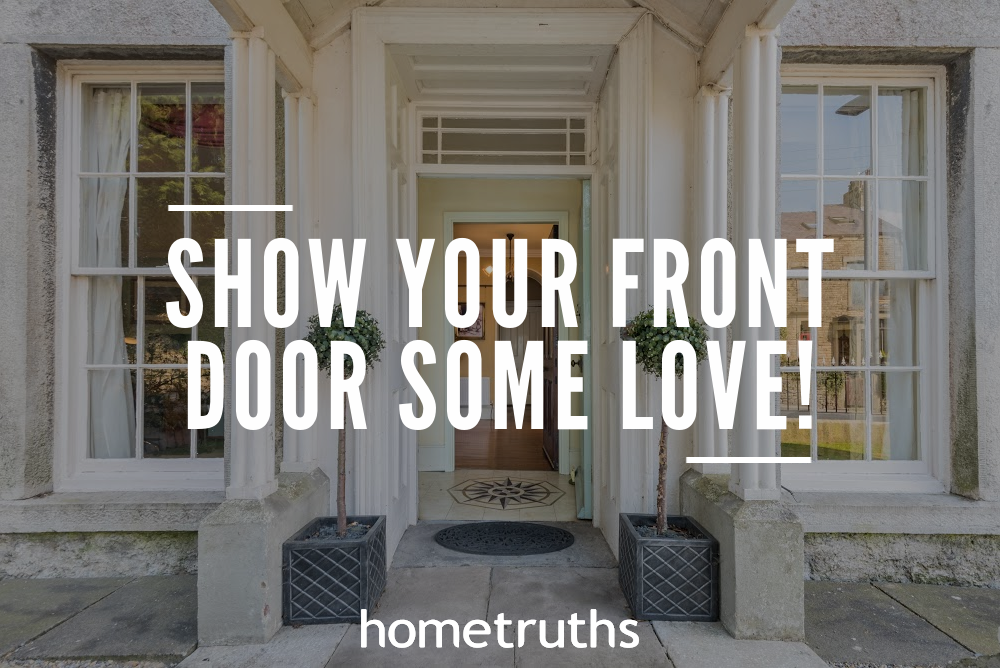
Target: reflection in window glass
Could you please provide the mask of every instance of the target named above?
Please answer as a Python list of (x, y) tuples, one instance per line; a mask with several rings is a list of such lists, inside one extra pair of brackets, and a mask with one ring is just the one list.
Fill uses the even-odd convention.
[(186, 163), (186, 141), (187, 125), (185, 84), (141, 83), (138, 87), (138, 171), (143, 172), (184, 172)]
[(843, 257), (854, 257), (866, 258), (868, 254), (867, 213), (872, 192), (871, 183), (865, 180), (834, 180), (828, 179), (823, 181), (823, 237), (833, 239), (836, 252), (824, 255), (824, 269), (845, 269)]
[(865, 384), (863, 372), (830, 371), (817, 373), (816, 405), (817, 459), (822, 460), (860, 460), (865, 458), (866, 430)]
[(184, 236), (184, 213), (167, 211), (169, 204), (184, 204), (184, 180), (180, 178), (155, 178), (136, 178), (136, 221), (137, 267), (163, 267), (167, 265), (169, 248), (175, 240)]
[(807, 264), (807, 254), (794, 252), (795, 246), (793, 240), (801, 238), (816, 238), (818, 231), (817, 205), (818, 197), (818, 182), (814, 180), (799, 180), (783, 179), (781, 183), (780, 200), (780, 218), (782, 237), (789, 240), (788, 269), (805, 268)]
[(849, 88), (833, 87), (824, 87), (823, 101), (824, 163), (824, 173), (828, 175), (863, 175), (871, 173), (871, 93), (868, 87)]
[(224, 218), (217, 214), (169, 213), (169, 204), (225, 204), (225, 137), (224, 84), (220, 81), (162, 82), (139, 80), (110, 85), (83, 85), (81, 104), (82, 143), (79, 182), (79, 267), (73, 284), (87, 287), (87, 355), (83, 362), (86, 375), (89, 428), (86, 456), (99, 459), (216, 457), (222, 453), (219, 429), (205, 430), (200, 439), (187, 428), (187, 342), (196, 337), (224, 346), (223, 331), (213, 327), (214, 297), (212, 276), (193, 277), (204, 297), (207, 323), (192, 330), (173, 327), (166, 315), (166, 304), (179, 301), (182, 313), (188, 310), (187, 300), (172, 279), (162, 274), (172, 242), (189, 235), (203, 242), (206, 260), (192, 270), (211, 270), (214, 264), (212, 239), (225, 237)]
[(818, 86), (783, 86), (780, 103), (781, 123), (781, 172), (787, 174), (818, 174), (818, 163), (817, 134)]

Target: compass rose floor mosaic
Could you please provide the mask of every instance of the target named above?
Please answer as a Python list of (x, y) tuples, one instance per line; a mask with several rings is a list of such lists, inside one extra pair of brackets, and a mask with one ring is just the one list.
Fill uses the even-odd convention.
[(568, 483), (568, 477), (552, 471), (458, 470), (452, 472), (423, 472), (419, 474), (420, 497), (419, 520), (481, 520), (570, 521), (576, 519), (576, 488)]
[(564, 494), (559, 488), (543, 480), (531, 480), (507, 476), (503, 478), (476, 479), (465, 481), (448, 490), (455, 501), (461, 504), (488, 509), (519, 509), (552, 506)]

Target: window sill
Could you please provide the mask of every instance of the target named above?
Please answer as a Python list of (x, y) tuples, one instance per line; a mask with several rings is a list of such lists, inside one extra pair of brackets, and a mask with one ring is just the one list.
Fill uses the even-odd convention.
[(976, 501), (945, 493), (915, 493), (896, 491), (877, 492), (829, 491), (797, 491), (784, 489), (782, 496), (783, 503), (797, 514), (806, 533), (873, 533), (896, 534), (964, 534), (979, 535), (1000, 533), (1000, 502)]
[(181, 491), (157, 492), (144, 491), (140, 492), (60, 492), (23, 500), (0, 501), (0, 533), (97, 532), (196, 532), (201, 521), (224, 500), (224, 492), (205, 491), (201, 492)]

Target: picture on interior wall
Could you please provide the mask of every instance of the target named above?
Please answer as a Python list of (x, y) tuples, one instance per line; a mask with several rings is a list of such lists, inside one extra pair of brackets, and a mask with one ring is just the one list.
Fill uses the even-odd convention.
[[(476, 320), (471, 326), (464, 328), (455, 328), (455, 335), (456, 339), (485, 339), (485, 303), (480, 301), (479, 308), (479, 314)], [(459, 302), (459, 314), (464, 315), (466, 312), (467, 302)]]

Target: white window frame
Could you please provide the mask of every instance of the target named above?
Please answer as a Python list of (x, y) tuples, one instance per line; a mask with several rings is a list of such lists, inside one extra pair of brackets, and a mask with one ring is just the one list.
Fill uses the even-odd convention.
[[(56, 233), (56, 331), (54, 420), (54, 487), (57, 492), (84, 491), (224, 490), (224, 458), (182, 459), (135, 458), (129, 459), (96, 459), (87, 457), (89, 442), (86, 370), (83, 361), (87, 359), (87, 337), (76, 335), (84, 327), (88, 328), (86, 282), (90, 275), (124, 273), (116, 270), (79, 269), (80, 196), (79, 184), (82, 144), (82, 91), (85, 84), (148, 82), (224, 81), (224, 64), (216, 61), (104, 61), (72, 60), (59, 63), (57, 98), (58, 115)], [(172, 276), (166, 267), (124, 271), (129, 274), (140, 273), (145, 277)], [(191, 275), (214, 275), (214, 267), (190, 268)]]
[[(781, 467), (782, 486), (794, 491), (840, 491), (941, 493), (947, 490), (950, 482), (950, 399), (947, 346), (948, 284), (947, 254), (945, 68), (922, 66), (870, 66), (782, 65), (780, 85), (867, 86), (926, 86), (926, 137), (928, 178), (927, 267), (925, 271), (840, 270), (824, 271), (824, 278), (890, 279), (904, 278), (917, 280), (918, 317), (915, 325), (921, 335), (918, 339), (918, 365), (913, 369), (920, 372), (917, 427), (920, 435), (920, 459), (913, 461), (815, 461), (808, 466), (785, 465)], [(872, 151), (877, 151), (877, 120), (872, 114)], [(822, 162), (822, 118), (820, 114), (817, 131), (819, 158)], [(781, 177), (820, 180), (820, 176), (781, 173)], [(806, 278), (805, 269), (788, 271), (788, 279)], [(816, 405), (816, 382), (812, 382), (812, 406)], [(822, 211), (822, 201), (817, 201), (817, 210)], [(878, 328), (868, 336), (878, 336)]]

